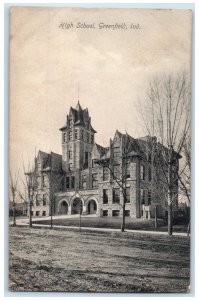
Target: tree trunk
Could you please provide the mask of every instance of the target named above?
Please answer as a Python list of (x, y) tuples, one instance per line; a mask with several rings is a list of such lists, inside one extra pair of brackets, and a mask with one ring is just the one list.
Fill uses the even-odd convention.
[(51, 213), (50, 211), (51, 215), (50, 224), (50, 229), (54, 228), (53, 227), (53, 207), (52, 206), (53, 204), (51, 199)]
[(159, 227), (158, 226), (157, 219), (157, 205), (155, 205), (155, 228)]
[(189, 221), (187, 229), (187, 235), (189, 238), (190, 232), (190, 221)]
[(124, 232), (125, 230), (125, 202), (122, 207), (122, 219), (121, 228), (121, 232)]
[(168, 235), (172, 235), (173, 231), (173, 227), (172, 216), (172, 203), (170, 203), (172, 202), (168, 203)]
[(15, 202), (13, 204), (13, 226), (16, 226), (16, 215)]
[(32, 205), (30, 201), (29, 212), (29, 227), (32, 227)]

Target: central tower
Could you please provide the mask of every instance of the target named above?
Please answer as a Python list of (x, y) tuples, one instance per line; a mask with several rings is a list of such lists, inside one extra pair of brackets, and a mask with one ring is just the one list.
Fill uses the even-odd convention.
[(64, 171), (69, 171), (82, 170), (91, 167), (91, 152), (93, 147), (94, 141), (94, 136), (96, 132), (91, 125), (91, 119), (89, 115), (88, 109), (82, 109), (79, 100), (75, 108), (71, 107), (66, 119), (66, 125), (59, 129), (62, 131), (62, 167)]

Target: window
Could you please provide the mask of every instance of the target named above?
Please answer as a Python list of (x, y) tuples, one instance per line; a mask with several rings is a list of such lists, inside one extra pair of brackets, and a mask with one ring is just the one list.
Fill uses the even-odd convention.
[(75, 177), (73, 175), (71, 178), (71, 188), (75, 188)]
[(126, 167), (126, 178), (130, 178), (130, 162), (127, 162)]
[(78, 131), (79, 130), (75, 129), (75, 139), (78, 139)]
[(87, 186), (87, 180), (86, 175), (83, 175), (82, 178), (82, 188), (84, 188), (84, 190)]
[(69, 189), (70, 187), (70, 178), (68, 177), (66, 177), (66, 188)]
[(103, 216), (108, 216), (108, 210), (103, 210)]
[(69, 171), (72, 171), (72, 163), (69, 163)]
[(117, 217), (120, 215), (120, 211), (118, 210), (113, 210), (112, 212), (112, 216)]
[(88, 168), (88, 152), (85, 152), (85, 163), (84, 167), (87, 168)]
[(40, 195), (36, 195), (36, 206), (39, 206), (40, 205), (39, 196)]
[(141, 204), (145, 205), (145, 190), (143, 189), (142, 188), (140, 194), (141, 200)]
[(39, 211), (36, 211), (36, 216), (39, 216)]
[(81, 139), (84, 140), (84, 133), (82, 129), (81, 132)]
[(126, 203), (130, 203), (130, 189), (128, 186), (126, 189)]
[(120, 175), (120, 165), (113, 165), (113, 179), (119, 179)]
[(63, 134), (63, 142), (66, 142), (67, 140), (67, 133), (65, 131)]
[(97, 174), (92, 174), (92, 188), (96, 188), (98, 185)]
[(69, 159), (72, 159), (72, 152), (73, 151), (69, 150), (68, 155)]
[(92, 162), (92, 168), (94, 168), (98, 166), (96, 163), (96, 159), (93, 159)]
[(148, 180), (151, 181), (152, 177), (151, 168), (149, 166), (148, 173)]
[(86, 142), (89, 143), (89, 134), (90, 133), (86, 132)]
[(151, 191), (148, 191), (148, 205), (151, 205)]
[(140, 170), (140, 178), (141, 180), (145, 180), (145, 166), (143, 165), (141, 165)]
[(72, 131), (70, 131), (69, 134), (69, 141), (72, 141)]
[(43, 206), (46, 206), (47, 204), (47, 197), (44, 193), (43, 198)]
[(43, 187), (46, 187), (47, 185), (47, 179), (46, 175), (42, 174), (44, 175), (42, 175)]
[(120, 189), (118, 188), (114, 188), (113, 191), (113, 203), (120, 203)]
[(91, 144), (95, 143), (94, 142), (94, 137), (95, 136), (91, 135)]
[(72, 119), (69, 119), (69, 128), (73, 127), (72, 126)]
[(103, 189), (103, 204), (108, 204), (108, 190), (107, 189)]
[(125, 215), (126, 217), (130, 217), (130, 210), (125, 210)]
[(108, 167), (103, 167), (103, 181), (105, 181), (109, 180), (109, 171)]
[(46, 211), (43, 211), (42, 214), (42, 216), (46, 216)]
[(41, 178), (39, 177), (37, 177), (37, 187), (40, 188), (41, 184)]
[(113, 150), (113, 157), (115, 158), (120, 156), (120, 147), (114, 147)]

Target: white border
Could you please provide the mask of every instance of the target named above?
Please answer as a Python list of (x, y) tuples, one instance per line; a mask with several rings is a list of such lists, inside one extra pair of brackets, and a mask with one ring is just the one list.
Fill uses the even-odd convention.
[[(1, 66), (7, 67), (4, 64), (4, 13), (4, 4), (19, 5), (50, 5), (63, 6), (68, 4), (69, 6), (75, 5), (88, 4), (90, 7), (93, 4), (98, 4), (102, 6), (127, 6), (128, 3), (130, 7), (134, 4), (138, 6), (148, 7), (150, 5), (154, 7), (154, 4), (161, 6), (160, 1), (154, 1), (151, 3), (146, 0), (143, 2), (125, 0), (125, 4), (119, 1), (91, 1), (93, 2), (78, 0), (80, 1), (67, 1), (59, 0), (57, 4), (54, 0), (32, 1), (28, 1), (22, 0), (19, 2), (4, 0), (0, 2), (0, 19), (1, 45), (0, 49), (1, 59)], [(195, 1), (172, 1), (167, 0), (167, 4), (162, 4), (164, 8), (170, 4), (172, 8), (177, 4), (195, 4), (195, 19), (196, 23), (195, 32), (195, 64), (196, 66), (195, 71), (196, 81), (194, 90), (195, 92), (195, 116), (194, 120), (195, 134), (195, 179), (196, 185), (195, 187), (193, 181), (193, 190), (195, 193), (195, 211), (199, 211), (199, 194), (196, 188), (198, 182), (199, 184), (198, 169), (198, 161), (197, 154), (199, 151), (197, 133), (197, 128), (199, 128), (199, 119), (198, 112), (199, 107), (198, 86), (197, 82), (198, 78), (198, 54), (199, 50), (198, 45), (198, 26), (199, 4)], [(0, 133), (2, 138), (2, 142), (0, 148), (0, 165), (4, 167), (4, 173), (0, 171), (0, 189), (1, 193), (0, 201), (1, 205), (0, 212), (0, 237), (3, 238), (5, 233), (4, 228), (6, 225), (4, 219), (4, 207), (3, 202), (6, 201), (5, 197), (7, 187), (5, 186), (4, 179), (7, 175), (7, 164), (5, 159), (8, 155), (8, 149), (4, 148), (4, 133), (6, 133), (4, 126), (4, 119), (7, 123), (7, 118), (4, 114), (4, 107), (5, 103), (4, 96), (5, 93), (4, 88), (4, 71), (1, 67), (1, 78), (0, 82), (1, 86), (0, 90), (2, 95), (0, 103)], [(196, 284), (195, 289), (195, 295), (184, 296), (189, 299), (194, 298), (199, 298), (199, 290), (197, 284), (199, 282), (198, 275), (198, 265), (199, 260), (198, 251), (198, 242), (199, 236), (197, 232), (198, 224), (198, 219), (197, 217), (195, 228), (196, 228), (195, 241), (195, 265), (196, 273), (195, 280)], [(5, 272), (4, 267), (4, 245), (2, 240), (0, 251), (0, 264), (1, 268), (0, 279), (0, 294), (1, 298), (5, 298), (4, 291), (4, 276)], [(40, 293), (34, 293), (28, 298), (24, 293), (15, 293), (15, 297), (19, 297), (29, 299), (31, 297), (44, 298), (49, 298), (49, 295)], [(105, 299), (111, 299), (119, 298), (123, 299), (127, 297), (140, 298), (146, 298), (135, 294), (135, 296), (126, 294), (125, 296), (115, 295), (109, 296), (105, 295), (99, 295)], [(171, 299), (182, 299), (183, 294), (170, 297), (170, 296), (161, 294), (161, 296), (157, 296), (156, 299), (159, 299), (165, 296), (169, 297)], [(79, 299), (83, 297), (90, 297), (89, 294), (83, 294), (80, 296), (73, 296), (73, 299)], [(91, 295), (92, 299), (98, 299), (98, 295), (95, 296)], [(60, 298), (57, 296), (55, 297), (51, 297), (51, 299), (55, 299)], [(148, 299), (153, 297), (156, 295), (148, 296), (147, 294)], [(12, 299), (10, 295), (6, 299)], [(66, 293), (62, 293), (65, 297)]]

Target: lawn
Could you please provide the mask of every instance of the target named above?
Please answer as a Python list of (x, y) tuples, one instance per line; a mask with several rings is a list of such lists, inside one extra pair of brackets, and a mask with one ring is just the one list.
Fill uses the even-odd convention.
[(187, 292), (190, 280), (190, 239), (186, 237), (162, 236), (164, 235), (143, 235), (139, 233), (122, 233), (118, 232), (110, 233), (105, 233), (69, 231), (32, 228), (24, 227), (10, 227), (10, 267), (9, 286), (11, 291), (54, 291), (77, 292), (129, 292), (133, 293), (138, 292)]
[[(117, 217), (113, 218), (114, 217), (108, 218), (110, 217), (83, 217), (82, 215), (81, 220), (81, 227), (85, 227), (106, 228), (110, 228), (119, 229), (121, 226), (121, 218)], [(142, 230), (163, 231), (167, 231), (167, 226), (164, 222), (163, 220), (158, 220), (158, 227), (156, 230), (154, 227), (154, 219), (148, 220), (134, 219), (130, 218), (126, 218), (125, 221), (126, 224), (125, 229)], [(79, 219), (78, 217), (72, 218), (67, 218), (67, 217), (63, 219), (55, 219), (54, 217), (53, 223), (54, 225), (75, 226), (79, 227)], [(186, 232), (187, 230), (187, 225), (174, 225), (174, 231), (177, 232)], [(37, 224), (50, 224), (50, 220), (41, 220), (37, 220), (32, 223)]]

